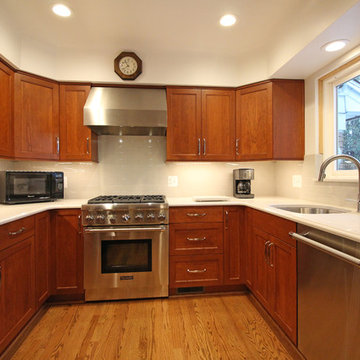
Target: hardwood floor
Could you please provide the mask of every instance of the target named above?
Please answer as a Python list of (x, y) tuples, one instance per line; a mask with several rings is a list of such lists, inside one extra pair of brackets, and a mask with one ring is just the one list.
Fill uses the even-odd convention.
[(11, 359), (17, 360), (24, 359), (63, 359), (70, 360), (74, 359), (135, 360), (139, 359), (154, 360), (170, 360), (261, 359), (293, 359), (249, 299), (249, 295), (230, 295), (215, 295), (164, 299), (90, 303), (77, 305), (51, 306)]

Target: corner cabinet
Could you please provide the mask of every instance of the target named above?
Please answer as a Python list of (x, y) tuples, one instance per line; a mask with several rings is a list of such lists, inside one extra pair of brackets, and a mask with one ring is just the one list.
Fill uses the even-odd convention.
[(55, 82), (32, 76), (16, 73), (15, 78), (14, 117), (14, 123), (15, 145), (14, 154), (15, 158), (24, 159), (35, 159), (58, 160), (60, 149), (59, 126), (59, 85)]
[(249, 233), (247, 239), (248, 264), (246, 275), (247, 283), (256, 297), (274, 319), (296, 345), (297, 339), (297, 287), (296, 264), (296, 242), (287, 234), (291, 231), (296, 231), (296, 223), (265, 213), (247, 208), (249, 224)]
[(67, 295), (77, 295), (80, 300), (83, 296), (84, 292), (83, 283), (83, 244), (81, 224), (81, 211), (78, 209), (67, 209), (65, 210), (58, 210), (53, 212), (51, 221), (53, 234), (53, 240), (50, 251), (51, 255), (52, 271), (51, 281), (52, 287), (52, 294), (59, 299), (63, 294), (65, 300)]
[(192, 161), (197, 160), (222, 161), (233, 160), (235, 155), (235, 90), (211, 89), (189, 88), (177, 88), (167, 87), (168, 116), (167, 143), (167, 160), (184, 160)]
[(97, 136), (87, 127), (83, 125), (83, 109), (90, 90), (90, 85), (62, 85), (60, 87), (60, 161), (98, 161)]
[(282, 80), (272, 80), (241, 87), (236, 92), (236, 160), (240, 161), (257, 160), (300, 160), (304, 158), (304, 80)]
[(0, 130), (0, 157), (11, 158), (13, 155), (13, 99), (14, 77), (14, 72), (7, 66), (0, 62)]

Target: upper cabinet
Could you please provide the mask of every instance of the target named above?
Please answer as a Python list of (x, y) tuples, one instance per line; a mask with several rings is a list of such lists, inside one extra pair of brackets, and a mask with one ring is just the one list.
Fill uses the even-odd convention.
[(88, 95), (90, 91), (90, 85), (60, 85), (60, 160), (65, 161), (97, 161), (97, 135), (92, 132), (89, 128), (83, 125), (83, 109)]
[(245, 86), (236, 91), (236, 160), (265, 160), (269, 159), (280, 160), (296, 160), (303, 159), (304, 155), (304, 82), (301, 80), (272, 80), (257, 84)]
[(167, 144), (167, 160), (203, 160), (220, 161), (232, 160), (235, 155), (235, 92), (232, 90), (199, 89), (177, 88), (167, 88), (168, 115)]
[(9, 67), (0, 62), (0, 129), (1, 127), (0, 136), (0, 157), (12, 157), (13, 153), (13, 95), (14, 73)]
[(15, 158), (32, 159), (42, 159), (55, 160), (59, 159), (60, 146), (59, 129), (59, 85), (54, 82), (27, 75), (16, 73), (15, 78), (14, 117), (15, 148), (14, 151)]

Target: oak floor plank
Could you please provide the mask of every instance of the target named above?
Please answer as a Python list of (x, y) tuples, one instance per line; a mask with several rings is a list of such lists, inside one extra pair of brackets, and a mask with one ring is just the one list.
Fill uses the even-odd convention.
[(184, 297), (173, 298), (91, 303), (50, 307), (22, 344), (13, 357), (14, 360), (34, 359), (39, 360), (59, 359), (70, 360), (90, 359), (103, 360), (223, 360), (292, 359), (290, 354), (276, 336), (246, 295), (241, 294), (227, 295)]

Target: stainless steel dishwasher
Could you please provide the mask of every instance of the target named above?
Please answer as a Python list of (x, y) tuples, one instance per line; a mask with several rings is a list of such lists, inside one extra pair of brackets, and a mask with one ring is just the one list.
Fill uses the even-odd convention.
[(351, 360), (360, 359), (360, 243), (298, 224), (297, 233), (290, 233), (297, 240), (298, 294), (298, 348), (308, 360)]

